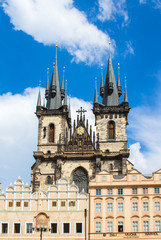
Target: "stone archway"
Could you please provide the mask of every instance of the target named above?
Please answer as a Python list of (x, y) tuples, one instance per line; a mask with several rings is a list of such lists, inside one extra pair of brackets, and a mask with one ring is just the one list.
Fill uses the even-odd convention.
[(82, 192), (84, 190), (86, 192), (88, 192), (88, 172), (83, 167), (80, 167), (76, 168), (73, 172), (73, 182), (78, 186), (79, 190), (79, 192)]

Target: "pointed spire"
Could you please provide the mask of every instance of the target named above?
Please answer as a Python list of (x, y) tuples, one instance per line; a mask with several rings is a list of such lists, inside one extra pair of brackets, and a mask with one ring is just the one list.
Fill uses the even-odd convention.
[(118, 63), (118, 73), (117, 86), (119, 98), (122, 94), (121, 88), (120, 75), (120, 63)]
[(95, 90), (94, 103), (98, 103), (98, 99), (97, 90), (97, 78), (95, 78)]
[(104, 86), (103, 73), (103, 64), (101, 64), (101, 78), (100, 91), (100, 95), (103, 99), (104, 91)]
[(49, 93), (49, 68), (47, 68), (47, 81), (45, 94), (45, 98), (48, 99)]
[(127, 91), (126, 82), (126, 75), (125, 77), (125, 87), (124, 98), (124, 102), (128, 103)]
[(113, 69), (112, 62), (110, 54), (110, 44), (111, 44), (109, 41), (109, 59), (107, 68), (106, 79), (104, 90), (103, 100), (102, 103), (106, 106), (118, 106), (119, 104), (119, 100), (118, 91), (115, 79), (114, 71)]
[(37, 102), (37, 107), (41, 107), (41, 91), (40, 93), (41, 80), (39, 83), (39, 90)]
[(63, 68), (63, 77), (61, 87), (61, 100), (63, 100), (65, 96), (64, 82), (64, 77), (65, 69), (65, 65)]
[(54, 62), (53, 71), (51, 83), (49, 90), (49, 95), (47, 103), (47, 107), (48, 109), (52, 109), (53, 110), (58, 109), (62, 106), (61, 97), (61, 93), (59, 77), (58, 69), (57, 58), (57, 47), (58, 47), (56, 44), (55, 64)]

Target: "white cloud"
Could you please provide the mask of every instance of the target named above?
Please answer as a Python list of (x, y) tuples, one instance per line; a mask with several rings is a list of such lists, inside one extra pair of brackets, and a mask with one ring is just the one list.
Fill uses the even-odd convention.
[[(22, 0), (24, 1), (16, 0), (3, 0), (3, 7), (5, 12), (10, 18), (11, 23), (14, 25), (15, 30), (21, 30), (30, 35), (37, 41), (47, 45), (55, 44), (57, 40), (59, 46), (67, 49), (68, 52), (73, 56), (73, 60), (77, 62), (85, 62), (89, 64), (96, 62), (101, 62), (102, 58), (107, 52), (107, 44), (109, 36), (100, 30), (93, 24), (89, 23), (88, 19), (84, 12), (79, 11), (74, 5), (73, 0)], [(115, 50), (112, 48), (112, 52)]]
[(126, 9), (126, 0), (98, 0), (99, 8), (100, 14), (99, 12), (98, 18), (103, 22), (109, 20), (116, 20), (116, 16), (123, 17), (125, 25), (126, 24), (127, 24), (129, 19), (127, 10)]
[(153, 8), (157, 9), (161, 9), (161, 0), (148, 0), (150, 1), (144, 0), (140, 0), (140, 2), (139, 0), (140, 4), (150, 4)]
[(134, 54), (134, 50), (132, 46), (132, 42), (131, 41), (127, 41), (125, 42), (126, 46), (126, 49), (124, 53), (124, 57), (125, 57), (129, 54), (135, 55)]
[(141, 154), (141, 146), (139, 142), (135, 143), (130, 146), (130, 154), (129, 161), (130, 161), (134, 164), (134, 168), (136, 168), (142, 170), (144, 173), (148, 168), (147, 162), (143, 154), (142, 152)]
[[(133, 140), (139, 142), (139, 143), (132, 145), (130, 148), (132, 154), (130, 158), (136, 165), (136, 169), (137, 167), (140, 171), (147, 172), (151, 172), (161, 168), (161, 163), (160, 165), (161, 157), (161, 146), (160, 148), (161, 140), (161, 113), (160, 106), (156, 104), (155, 104), (151, 106), (142, 106), (132, 109), (130, 114), (129, 117), (129, 137)], [(140, 151), (140, 146), (142, 146), (142, 154)], [(138, 155), (138, 160), (137, 158)]]
[(147, 2), (147, 0), (140, 0), (140, 2), (139, 0), (140, 4), (146, 4)]
[[(38, 123), (36, 115), (34, 113), (36, 109), (36, 105), (38, 92), (38, 88), (26, 88), (22, 94), (16, 94), (8, 93), (0, 96), (0, 107), (1, 111), (0, 124), (0, 146), (1, 158), (0, 177), (0, 181), (2, 184), (2, 189), (5, 189), (12, 181), (12, 183), (20, 176), (26, 182), (30, 183), (30, 171), (31, 167), (34, 162), (33, 153), (37, 148), (38, 128)], [(92, 108), (92, 104), (76, 98), (71, 98), (70, 103), (71, 101), (72, 119), (76, 117), (76, 112), (81, 106), (87, 110), (86, 119), (88, 118), (90, 124), (94, 126), (94, 118), (91, 110)], [(40, 90), (44, 93), (44, 88)]]

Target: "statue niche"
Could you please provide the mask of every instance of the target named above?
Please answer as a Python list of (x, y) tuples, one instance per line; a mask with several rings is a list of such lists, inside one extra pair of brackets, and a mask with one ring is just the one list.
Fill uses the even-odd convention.
[(85, 191), (83, 192), (88, 192), (88, 187), (87, 189), (88, 183), (88, 174), (86, 170), (82, 167), (80, 167), (76, 168), (73, 172), (73, 181), (78, 187), (79, 188), (79, 192)]

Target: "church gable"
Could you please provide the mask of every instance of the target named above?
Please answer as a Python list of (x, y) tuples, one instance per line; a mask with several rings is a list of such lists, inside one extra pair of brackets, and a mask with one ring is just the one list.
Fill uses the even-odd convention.
[(81, 114), (77, 116), (77, 125), (76, 125), (74, 120), (73, 129), (73, 133), (71, 133), (70, 138), (66, 146), (66, 152), (70, 152), (83, 151), (94, 151), (95, 149), (95, 132), (93, 132), (93, 140), (92, 137), (92, 128), (90, 125), (90, 130), (88, 133), (88, 120), (87, 120), (85, 125), (85, 115), (82, 116), (82, 113), (87, 112), (81, 108), (81, 109), (77, 111), (77, 112)]

